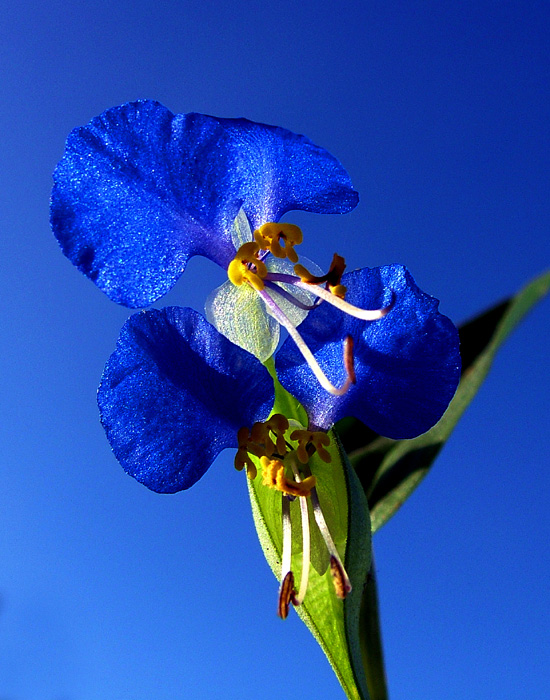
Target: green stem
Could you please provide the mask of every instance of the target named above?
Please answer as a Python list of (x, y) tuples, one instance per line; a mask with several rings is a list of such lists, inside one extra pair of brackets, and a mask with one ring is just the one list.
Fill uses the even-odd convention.
[(388, 694), (383, 655), (375, 569), (373, 560), (364, 588), (360, 612), (360, 624), (359, 631), (362, 659), (366, 677), (370, 700), (388, 700)]

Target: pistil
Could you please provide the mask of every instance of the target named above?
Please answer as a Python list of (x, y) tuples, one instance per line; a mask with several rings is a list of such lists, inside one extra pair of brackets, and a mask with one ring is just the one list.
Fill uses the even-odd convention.
[(331, 557), (330, 563), (334, 586), (337, 596), (343, 600), (352, 589), (351, 584), (333, 540), (325, 520), (315, 487), (311, 493), (311, 501), (316, 522)]
[(278, 614), (281, 619), (285, 619), (288, 615), (289, 607), (295, 595), (294, 580), (294, 575), (291, 570), (292, 536), (290, 512), (290, 503), (288, 497), (282, 494), (282, 517), (283, 543), (281, 569), (281, 583), (279, 591), (278, 604)]

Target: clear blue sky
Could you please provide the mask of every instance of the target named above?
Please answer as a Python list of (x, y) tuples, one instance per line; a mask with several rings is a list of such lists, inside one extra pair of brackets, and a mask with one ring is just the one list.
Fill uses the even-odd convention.
[[(429, 1), (270, 2), (203, 0), (21, 2), (0, 7), (0, 157), (2, 324), (0, 543), (0, 699), (5, 700), (217, 700), (330, 699), (343, 697), (324, 656), (295, 615), (284, 623), (275, 616), (276, 585), (256, 541), (242, 473), (237, 475), (227, 452), (192, 490), (173, 496), (155, 495), (124, 474), (111, 453), (98, 420), (94, 392), (128, 311), (112, 303), (64, 258), (48, 228), (50, 179), (70, 130), (110, 107), (140, 97), (158, 99), (175, 112), (198, 111), (277, 124), (307, 135), (338, 157), (348, 170), (362, 199), (356, 211), (344, 217), (288, 216), (307, 234), (303, 252), (325, 267), (336, 249), (352, 268), (398, 262), (408, 265), (421, 288), (441, 299), (441, 309), (458, 323), (511, 293), (550, 264), (549, 158), (550, 6), (545, 0), (453, 2)], [(389, 686), (393, 700), (528, 699), (546, 697), (550, 675), (549, 563), (549, 304), (547, 300), (531, 314), (499, 355), (489, 379), (421, 488), (375, 539)], [(196, 260), (163, 303), (201, 307), (207, 294), (224, 276), (212, 263)]]

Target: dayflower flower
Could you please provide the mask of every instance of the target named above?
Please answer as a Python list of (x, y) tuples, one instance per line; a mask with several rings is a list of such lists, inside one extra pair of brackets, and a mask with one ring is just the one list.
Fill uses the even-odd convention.
[[(328, 552), (337, 594), (344, 597), (351, 586), (321, 509), (310, 461), (331, 462), (329, 430), (337, 420), (352, 414), (378, 433), (395, 438), (412, 437), (429, 429), (441, 417), (457, 386), (460, 366), (457, 330), (437, 309), (437, 301), (420, 291), (405, 268), (396, 265), (344, 274), (345, 260), (336, 254), (326, 275), (294, 250), (302, 242), (301, 230), (278, 219), (291, 208), (320, 213), (345, 213), (357, 204), (357, 196), (341, 163), (303, 136), (243, 119), (220, 119), (198, 114), (174, 115), (157, 102), (139, 101), (109, 110), (69, 136), (65, 153), (54, 174), (51, 213), (52, 228), (66, 256), (114, 301), (133, 308), (151, 305), (174, 285), (192, 255), (204, 255), (227, 270), (229, 280), (207, 299), (207, 321), (193, 310), (174, 307), (132, 315), (122, 330), (117, 347), (106, 366), (98, 393), (101, 418), (114, 452), (126, 471), (154, 491), (170, 493), (188, 488), (202, 476), (223, 448), (236, 448), (235, 466), (255, 478), (259, 468), (264, 485), (281, 492), (284, 539), (279, 613), (285, 617), (290, 603), (300, 604), (306, 592), (309, 561), (309, 502)], [(279, 382), (307, 409), (307, 425), (296, 424), (279, 414), (270, 417), (274, 400), (273, 380), (262, 363), (275, 352), (282, 324), (290, 334), (275, 358)], [(298, 498), (302, 515), (304, 564), (298, 592), (295, 588), (290, 563), (290, 500)]]
[[(300, 336), (322, 369), (334, 384), (347, 384), (351, 372), (341, 360), (341, 347), (346, 338), (353, 338), (353, 381), (348, 384), (345, 392), (329, 393), (315, 379), (310, 362), (306, 361), (298, 345), (289, 337), (275, 356), (278, 381), (307, 409), (307, 426), (282, 424), (282, 416), (275, 425), (264, 424), (241, 436), (238, 461), (241, 465), (253, 456), (260, 458), (265, 484), (281, 492), (283, 527), (281, 582), (278, 611), (281, 617), (286, 617), (290, 603), (298, 605), (303, 601), (307, 587), (310, 562), (309, 501), (318, 528), (327, 548), (336, 594), (343, 599), (352, 587), (326, 522), (316, 490), (315, 471), (309, 469), (308, 460), (316, 453), (323, 462), (330, 462), (328, 430), (341, 418), (353, 416), (379, 434), (396, 439), (414, 437), (426, 431), (439, 420), (455, 392), (460, 376), (460, 360), (457, 330), (450, 320), (437, 311), (438, 301), (418, 289), (406, 267), (394, 265), (381, 268), (358, 270), (343, 276), (341, 281), (347, 288), (346, 299), (359, 306), (383, 308), (392, 303), (391, 312), (379, 320), (368, 322), (324, 304), (312, 310), (300, 326)], [(300, 585), (296, 588), (291, 565), (291, 521), (289, 511), (289, 498), (299, 497), (302, 528), (302, 571)], [(253, 476), (257, 467), (251, 463)]]

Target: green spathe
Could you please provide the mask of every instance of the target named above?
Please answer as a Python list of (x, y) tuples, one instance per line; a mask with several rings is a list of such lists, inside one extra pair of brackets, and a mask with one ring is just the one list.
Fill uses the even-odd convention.
[[(359, 612), (363, 587), (371, 563), (370, 521), (366, 499), (362, 488), (345, 454), (335, 433), (331, 432), (331, 464), (326, 464), (315, 456), (310, 460), (311, 471), (317, 477), (317, 490), (327, 524), (345, 566), (353, 587), (351, 592), (343, 602), (336, 596), (324, 544), (314, 520), (310, 518), (312, 537), (312, 563), (307, 593), (303, 604), (296, 609), (326, 654), (348, 698), (356, 700), (369, 700), (361, 656), (359, 636)], [(255, 525), (266, 558), (276, 576), (280, 578), (282, 549), (281, 494), (262, 485), (262, 477), (260, 473), (254, 480), (248, 483)], [(276, 399), (273, 413), (282, 413), (304, 425), (306, 412), (276, 381)], [(302, 565), (298, 503), (294, 501), (291, 505), (293, 525), (293, 543), (292, 568), (299, 581)]]

